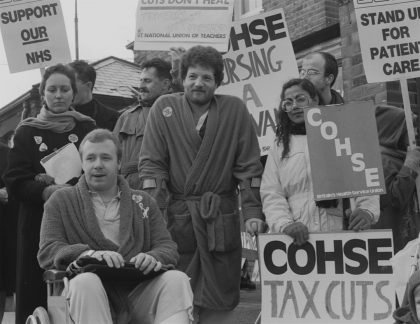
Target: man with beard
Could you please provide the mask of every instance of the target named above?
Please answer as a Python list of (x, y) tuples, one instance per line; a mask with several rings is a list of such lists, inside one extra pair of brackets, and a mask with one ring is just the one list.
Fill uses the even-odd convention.
[(338, 74), (338, 65), (334, 56), (326, 52), (313, 52), (308, 54), (303, 58), (302, 65), (300, 72), (300, 78), (308, 79), (316, 88), (319, 98), (319, 105), (343, 104), (344, 100), (338, 92), (332, 89)]
[(180, 258), (178, 269), (184, 271), (190, 277), (194, 295), (195, 321), (201, 324), (228, 324), (235, 322), (233, 311), (239, 301), (240, 274), (242, 251), (240, 233), (240, 218), (238, 208), (238, 191), (241, 196), (241, 207), (246, 229), (249, 233), (263, 232), (264, 224), (259, 191), (262, 169), (258, 139), (248, 110), (241, 99), (233, 96), (214, 94), (223, 79), (223, 57), (213, 47), (193, 46), (181, 57), (180, 74), (185, 92), (161, 96), (154, 104), (149, 115), (139, 161), (139, 171), (142, 188), (153, 196), (162, 210), (166, 211), (168, 229), (177, 245)]
[(160, 96), (171, 92), (172, 77), (170, 72), (171, 70), (171, 64), (160, 58), (155, 58), (145, 61), (142, 65), (142, 72), (140, 76), (140, 104), (133, 108), (126, 110), (119, 118), (114, 128), (114, 132), (119, 138), (123, 148), (121, 172), (128, 182), (130, 187), (134, 189), (139, 189), (140, 184), (138, 174), (138, 160), (146, 124), (150, 109), (156, 99)]

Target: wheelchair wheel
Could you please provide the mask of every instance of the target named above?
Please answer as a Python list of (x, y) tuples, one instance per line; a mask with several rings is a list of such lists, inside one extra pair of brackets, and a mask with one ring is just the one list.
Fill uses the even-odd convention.
[(26, 324), (38, 324), (37, 321), (38, 320), (34, 317), (36, 316), (30, 315), (27, 319), (25, 323)]
[(50, 321), (48, 313), (45, 309), (46, 308), (41, 307), (38, 307), (34, 310), (33, 314), (38, 320), (39, 318), (39, 323), (42, 324), (50, 324)]
[(25, 324), (50, 324), (50, 321), (49, 316), (46, 310), (42, 307), (38, 307), (34, 310), (33, 314), (28, 317)]

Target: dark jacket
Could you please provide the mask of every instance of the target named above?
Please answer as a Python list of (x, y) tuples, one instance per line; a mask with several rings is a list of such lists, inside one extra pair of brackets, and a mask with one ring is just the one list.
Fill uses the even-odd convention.
[(113, 131), (115, 125), (119, 117), (119, 113), (113, 109), (106, 106), (101, 103), (96, 99), (92, 99), (91, 101), (85, 104), (74, 106), (75, 110), (94, 119), (98, 128), (104, 128)]
[(381, 155), (387, 193), (380, 196), (380, 204), (381, 212), (379, 220), (372, 228), (381, 229), (392, 229), (393, 233), (394, 247), (396, 253), (405, 246), (407, 242), (417, 237), (418, 233), (419, 216), (417, 208), (415, 206), (415, 181), (417, 174), (409, 168), (404, 165), (408, 140), (407, 130), (405, 122), (405, 115), (404, 110), (396, 107), (381, 105), (376, 108), (376, 117)]
[[(16, 269), (16, 244), (18, 209), (18, 203), (9, 194), (7, 203), (3, 204), (0, 203), (0, 283), (0, 290), (5, 291), (7, 295), (11, 295), (15, 291)], [(4, 188), (5, 185), (1, 178), (6, 170), (9, 151), (10, 150), (6, 145), (0, 144), (0, 188)]]
[(96, 127), (92, 122), (76, 122), (76, 126), (71, 131), (64, 133), (57, 133), (28, 126), (18, 126), (14, 140), (14, 147), (10, 150), (8, 168), (3, 178), (10, 194), (20, 203), (18, 224), (17, 261), (16, 312), (16, 324), (24, 323), (27, 316), (31, 314), (37, 306), (46, 305), (46, 288), (42, 278), (43, 271), (38, 265), (37, 256), (40, 228), (43, 211), (44, 202), (41, 195), (47, 185), (34, 180), (35, 176), (40, 173), (46, 173), (39, 160), (72, 141), (78, 147), (85, 135)]
[(319, 105), (327, 105), (340, 104), (344, 104), (344, 100), (342, 96), (336, 91), (333, 89), (331, 89), (331, 94), (332, 98), (330, 103), (325, 103), (323, 102), (321, 96), (319, 99)]

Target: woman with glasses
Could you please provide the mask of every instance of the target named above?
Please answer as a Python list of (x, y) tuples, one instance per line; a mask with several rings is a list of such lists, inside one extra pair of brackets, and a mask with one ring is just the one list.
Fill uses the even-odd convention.
[[(313, 187), (304, 118), (303, 108), (317, 106), (319, 101), (315, 87), (308, 79), (291, 79), (283, 85), (279, 115), (275, 141), (269, 153), (262, 179), (261, 190), (261, 195), (264, 213), (271, 232), (280, 232), (290, 235), (299, 246), (309, 239), (309, 232), (341, 231), (344, 227), (344, 211), (342, 198), (315, 202), (313, 198)], [(379, 217), (379, 202), (376, 196), (356, 197), (356, 207), (353, 212), (349, 213), (349, 222), (348, 229), (358, 230), (370, 228), (372, 222)]]

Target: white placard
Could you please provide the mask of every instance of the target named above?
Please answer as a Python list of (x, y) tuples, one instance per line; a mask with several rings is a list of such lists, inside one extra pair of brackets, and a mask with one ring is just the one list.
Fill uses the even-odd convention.
[(261, 308), (261, 324), (302, 324), (349, 323), (354, 324), (393, 323), (392, 314), (395, 308), (395, 279), (390, 260), (393, 254), (392, 230), (354, 231), (330, 233), (310, 233), (309, 241), (301, 246), (294, 244), (290, 236), (282, 234), (262, 234), (258, 235), (259, 259), (261, 266), (261, 291), (262, 295)]
[(278, 9), (234, 22), (230, 34), (230, 49), (224, 56), (224, 79), (221, 86), (217, 89), (217, 93), (235, 95), (243, 100), (252, 116), (256, 130), (262, 155), (266, 155), (274, 141), (276, 122), (275, 111), (278, 107), (280, 100), (280, 94), (283, 83), (289, 79), (299, 77), (298, 67), (289, 34), (283, 9)]
[(0, 27), (3, 39), (10, 72), (12, 73), (50, 66), (59, 63), (67, 63), (71, 61), (71, 57), (67, 37), (60, 0), (34, 0), (30, 1), (14, 0), (0, 0)]
[(58, 150), (52, 153), (45, 157), (41, 160), (41, 164), (46, 171), (46, 173), (54, 178), (56, 184), (64, 184), (73, 178), (80, 177), (82, 170), (82, 166), (80, 156), (78, 151), (74, 143), (69, 143)]
[(392, 81), (396, 80), (420, 77), (420, 1), (412, 0), (354, 0), (355, 11), (359, 35), (364, 68), (366, 73), (368, 83)]
[(139, 0), (136, 17), (136, 26), (134, 48), (136, 50), (163, 50), (167, 51), (171, 47), (183, 47), (186, 49), (196, 45), (211, 46), (222, 52), (226, 52), (228, 47), (229, 31), (231, 26), (234, 0)]

